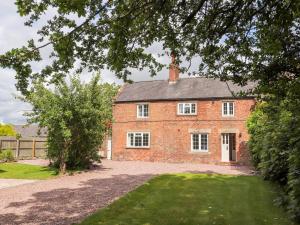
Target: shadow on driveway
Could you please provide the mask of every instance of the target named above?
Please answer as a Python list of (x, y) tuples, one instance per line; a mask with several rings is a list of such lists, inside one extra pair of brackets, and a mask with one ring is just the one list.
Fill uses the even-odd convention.
[(80, 188), (71, 189), (67, 188), (56, 189), (45, 192), (38, 192), (32, 195), (32, 199), (26, 201), (10, 203), (7, 208), (14, 207), (18, 212), (18, 208), (22, 209), (22, 215), (14, 213), (8, 213), (0, 214), (0, 224), (43, 224), (47, 225), (60, 224), (70, 224), (81, 221), (85, 217), (99, 209), (106, 206), (116, 199), (137, 187), (152, 177), (154, 175), (127, 175), (116, 175), (111, 178), (99, 179), (92, 179), (82, 183)]

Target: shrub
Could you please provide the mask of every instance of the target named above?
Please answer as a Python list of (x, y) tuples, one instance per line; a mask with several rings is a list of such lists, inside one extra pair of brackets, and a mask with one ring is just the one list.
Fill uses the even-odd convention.
[(0, 136), (16, 136), (16, 133), (12, 125), (8, 124), (1, 124), (0, 122)]
[(0, 153), (0, 161), (6, 162), (10, 162), (15, 160), (14, 155), (13, 157), (13, 153), (11, 149), (5, 149), (7, 150), (2, 150)]
[(295, 220), (300, 221), (300, 114), (299, 116), (300, 107), (299, 98), (293, 97), (288, 95), (281, 99), (272, 98), (267, 102), (258, 104), (254, 112), (253, 111), (247, 122), (248, 131), (250, 135), (249, 146), (250, 151), (254, 165), (261, 173), (264, 178), (280, 185), (285, 194), (286, 195), (278, 199)]

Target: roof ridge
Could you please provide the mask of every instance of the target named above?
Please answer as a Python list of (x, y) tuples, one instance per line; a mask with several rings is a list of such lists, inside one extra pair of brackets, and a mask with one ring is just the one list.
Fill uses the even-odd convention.
[[(200, 76), (198, 77), (185, 77), (179, 78), (179, 80), (188, 79), (212, 79), (216, 80), (214, 79), (220, 79), (218, 78), (208, 77)], [(158, 80), (151, 80), (139, 81), (133, 82), (132, 84), (136, 83), (148, 82), (163, 81), (169, 81), (167, 80), (162, 79)], [(126, 84), (130, 84), (132, 83), (125, 83)]]

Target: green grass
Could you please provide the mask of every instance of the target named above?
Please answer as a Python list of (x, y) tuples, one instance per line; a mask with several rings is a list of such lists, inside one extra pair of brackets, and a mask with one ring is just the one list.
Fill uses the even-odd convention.
[(0, 163), (0, 178), (21, 179), (47, 179), (53, 177), (57, 174), (56, 170), (52, 169), (52, 168), (40, 166), (23, 164), (17, 163)]
[(193, 174), (179, 174), (175, 175), (164, 175), (157, 177), (103, 209), (97, 212), (84, 220), (81, 225), (93, 224), (112, 225), (200, 225), (293, 225), (281, 208), (274, 206), (273, 200), (276, 196), (275, 188), (258, 177), (252, 176), (236, 176)]

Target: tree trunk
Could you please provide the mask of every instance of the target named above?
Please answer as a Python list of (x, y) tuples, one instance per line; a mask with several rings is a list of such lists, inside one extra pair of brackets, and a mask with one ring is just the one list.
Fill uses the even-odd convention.
[(61, 174), (65, 174), (66, 170), (66, 164), (64, 158), (61, 158), (59, 170), (60, 175)]
[(65, 174), (66, 172), (66, 156), (68, 149), (68, 143), (65, 143), (64, 146), (63, 150), (62, 150), (60, 158), (59, 171), (60, 174)]

